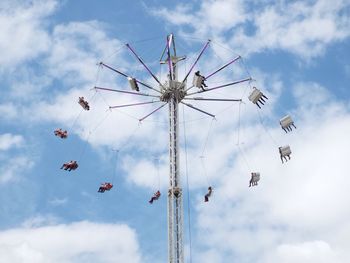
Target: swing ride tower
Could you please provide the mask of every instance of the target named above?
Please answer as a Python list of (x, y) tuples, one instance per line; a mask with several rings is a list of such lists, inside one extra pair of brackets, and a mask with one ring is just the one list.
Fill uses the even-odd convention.
[[(180, 179), (179, 158), (179, 143), (178, 132), (179, 128), (178, 113), (178, 105), (185, 95), (185, 84), (178, 81), (177, 63), (186, 57), (177, 57), (175, 43), (172, 35), (169, 35), (167, 39), (167, 45), (166, 49), (168, 54), (167, 61), (160, 61), (160, 63), (168, 63), (169, 68), (168, 79), (164, 86), (161, 89), (162, 95), (160, 99), (169, 103), (169, 110), (169, 180), (167, 214), (168, 226), (168, 263), (184, 263), (183, 242), (183, 196)], [(171, 45), (173, 48), (173, 57), (171, 54)]]
[[(200, 82), (197, 74), (192, 85), (187, 85), (187, 80), (200, 58), (211, 42), (209, 39), (205, 44), (194, 62), (182, 81), (178, 80), (178, 62), (186, 59), (186, 57), (177, 55), (174, 36), (171, 34), (167, 36), (166, 45), (160, 59), (160, 64), (168, 65), (167, 79), (165, 83), (161, 83), (148, 67), (142, 59), (128, 43), (126, 46), (159, 85), (159, 89), (154, 87), (124, 73), (100, 61), (100, 66), (105, 67), (127, 78), (133, 91), (128, 91), (99, 87), (95, 87), (96, 90), (101, 90), (118, 92), (147, 97), (152, 97), (153, 101), (113, 106), (109, 109), (156, 103), (157, 102), (163, 104), (139, 120), (140, 122), (156, 112), (168, 104), (169, 124), (169, 181), (167, 197), (168, 248), (168, 263), (184, 263), (184, 259), (183, 218), (184, 214), (183, 209), (183, 190), (181, 186), (180, 166), (179, 135), (179, 123), (178, 110), (180, 102), (185, 107), (191, 108), (215, 119), (214, 115), (185, 102), (186, 100), (203, 101), (210, 101), (233, 102), (241, 101), (241, 99), (197, 97), (193, 97), (193, 95), (199, 94), (249, 81), (251, 81), (250, 77), (214, 87), (204, 88), (202, 85), (204, 81), (238, 60), (240, 56), (236, 57), (207, 76), (200, 76)], [(157, 93), (156, 95), (139, 91), (138, 84)], [(201, 89), (191, 92), (189, 91), (194, 87)]]

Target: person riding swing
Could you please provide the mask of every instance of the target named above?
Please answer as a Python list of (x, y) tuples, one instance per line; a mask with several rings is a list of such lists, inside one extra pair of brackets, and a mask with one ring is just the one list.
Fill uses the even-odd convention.
[(208, 192), (207, 193), (204, 197), (204, 202), (208, 202), (209, 201), (209, 197), (212, 195), (212, 191), (213, 191), (211, 186), (208, 187)]
[(151, 204), (156, 200), (158, 200), (161, 195), (160, 191), (158, 189), (158, 191), (154, 193), (152, 197), (149, 201), (150, 205)]

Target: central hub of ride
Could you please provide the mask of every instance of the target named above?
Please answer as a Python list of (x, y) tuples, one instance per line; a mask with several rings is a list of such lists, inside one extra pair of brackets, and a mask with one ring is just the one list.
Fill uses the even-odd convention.
[(160, 96), (160, 100), (165, 102), (169, 102), (169, 101), (173, 96), (179, 103), (186, 95), (186, 88), (185, 90), (186, 83), (181, 82), (173, 80), (169, 80), (171, 81), (166, 81), (161, 87), (160, 85), (160, 90), (162, 95)]

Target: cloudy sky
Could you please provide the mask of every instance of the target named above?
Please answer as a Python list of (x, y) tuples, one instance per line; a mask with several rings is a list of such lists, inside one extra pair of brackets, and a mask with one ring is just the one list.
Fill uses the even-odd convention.
[[(183, 78), (207, 41), (212, 40), (195, 68), (207, 75), (239, 55), (240, 59), (206, 82), (211, 87), (250, 77), (253, 81), (209, 92), (202, 97), (242, 99), (242, 103), (189, 101), (192, 105), (217, 116), (213, 118), (187, 107), (179, 106), (181, 159), (181, 175), (184, 192), (186, 262), (293, 263), (345, 263), (350, 261), (350, 219), (348, 167), (350, 123), (350, 4), (349, 0), (265, 1), (246, 0), (170, 1), (151, 0), (147, 1), (19, 0), (1, 0), (0, 8), (0, 262), (52, 263), (103, 262), (157, 263), (167, 261), (166, 195), (168, 180), (168, 108), (163, 108), (143, 121), (138, 120), (162, 104), (156, 103), (126, 108), (109, 110), (110, 106), (151, 101), (153, 98), (93, 90), (95, 86), (130, 91), (126, 79), (105, 67), (97, 66), (101, 61), (143, 81), (158, 90), (158, 85), (126, 47), (130, 43), (162, 83), (166, 78), (166, 68), (158, 64), (168, 34), (174, 33), (178, 55), (186, 55), (186, 60), (179, 64), (179, 78)], [(247, 99), (254, 85), (269, 98), (261, 110)], [(279, 120), (289, 113), (298, 128), (287, 134), (279, 127)], [(277, 147), (289, 144), (292, 151), (291, 160), (282, 165)], [(60, 170), (61, 164), (76, 159), (80, 168), (70, 172)], [(248, 187), (251, 172), (260, 172), (261, 178), (258, 187)], [(110, 192), (96, 193), (101, 182), (111, 181), (115, 186)], [(81, 95), (89, 100), (91, 111), (84, 111), (76, 101)], [(68, 138), (63, 141), (52, 133), (57, 127), (68, 130)], [(158, 188), (163, 196), (151, 206), (147, 201)], [(209, 203), (202, 202), (209, 184), (215, 189)], [(141, 91), (151, 95), (155, 92), (141, 86)]]

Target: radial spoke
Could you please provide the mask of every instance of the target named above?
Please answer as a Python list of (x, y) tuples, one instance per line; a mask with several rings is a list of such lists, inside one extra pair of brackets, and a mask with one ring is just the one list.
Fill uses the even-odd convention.
[(128, 75), (108, 65), (103, 62), (98, 63), (102, 66), (103, 66), (121, 75), (125, 77), (129, 77)]
[(103, 90), (116, 92), (129, 94), (133, 95), (146, 96), (151, 97), (160, 98), (159, 96), (147, 94), (146, 93), (134, 92), (121, 90), (108, 88), (97, 87), (93, 87), (97, 90)]
[(195, 85), (191, 85), (190, 87), (186, 89), (186, 92), (193, 88), (194, 86)]
[(185, 103), (182, 101), (181, 103), (191, 108), (203, 113), (212, 117), (215, 118), (215, 115), (209, 113), (205, 111), (193, 106), (193, 105)]
[(149, 73), (156, 81), (158, 83), (162, 86), (162, 85), (158, 79), (147, 66), (143, 61), (139, 55), (137, 55), (137, 53), (133, 50), (129, 44), (126, 44), (126, 45), (129, 49), (135, 56), (139, 61), (145, 68)]
[(191, 67), (187, 74), (182, 82), (182, 83), (186, 82), (187, 79), (189, 75), (193, 69), (195, 65), (196, 65), (203, 53), (205, 51), (209, 44), (211, 40), (208, 40), (204, 47), (202, 49), (196, 60), (192, 66)]
[(205, 77), (205, 81), (206, 80), (212, 76), (225, 68), (236, 61), (242, 57), (240, 56), (239, 56), (235, 58), (218, 69), (212, 73)]
[(161, 101), (152, 101), (148, 102), (144, 102), (136, 103), (126, 104), (114, 106), (110, 106), (109, 108), (111, 109), (118, 108), (126, 107), (135, 106), (149, 104), (160, 102)]
[(154, 110), (150, 113), (143, 117), (144, 118), (139, 119), (140, 123), (142, 121), (157, 111), (166, 105), (167, 103), (164, 104)]
[(184, 98), (184, 100), (190, 100), (205, 101), (220, 101), (225, 102), (223, 101), (230, 102), (239, 102), (243, 100), (241, 99), (224, 99), (210, 98), (194, 97), (192, 98)]
[[(100, 66), (101, 65), (121, 75), (127, 78), (128, 78), (131, 77), (126, 74), (106, 64), (102, 62), (100, 62)], [(135, 78), (136, 82), (146, 87), (159, 93), (160, 93), (160, 91), (145, 83)]]
[(247, 78), (245, 79), (239, 80), (237, 81), (222, 85), (216, 87), (210, 88), (187, 94), (187, 96), (197, 94), (206, 92), (211, 91), (217, 89), (223, 88), (225, 87), (234, 85), (248, 81), (250, 81), (253, 79), (251, 78)]

